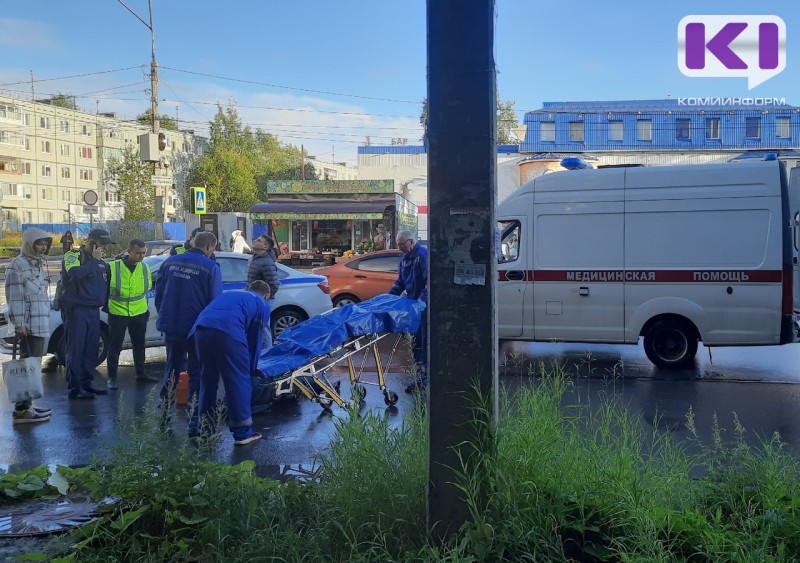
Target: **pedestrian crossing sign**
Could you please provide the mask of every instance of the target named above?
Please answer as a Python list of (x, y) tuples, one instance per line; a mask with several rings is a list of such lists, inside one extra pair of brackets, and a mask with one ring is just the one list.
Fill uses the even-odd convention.
[(193, 214), (206, 214), (206, 187), (192, 187), (191, 189), (193, 205)]

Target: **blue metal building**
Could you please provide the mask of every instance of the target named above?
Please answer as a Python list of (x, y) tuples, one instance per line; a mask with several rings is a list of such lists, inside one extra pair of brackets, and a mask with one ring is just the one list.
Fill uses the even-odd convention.
[(542, 108), (525, 114), (524, 124), (527, 128), (525, 139), (519, 148), (521, 153), (575, 153), (624, 151), (628, 152), (653, 151), (768, 151), (794, 153), (794, 149), (800, 147), (800, 107), (786, 105), (781, 98), (677, 98), (661, 100), (562, 102), (545, 102)]

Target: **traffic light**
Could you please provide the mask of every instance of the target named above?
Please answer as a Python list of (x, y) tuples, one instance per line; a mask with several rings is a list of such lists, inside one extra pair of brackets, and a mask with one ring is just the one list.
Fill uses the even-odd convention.
[(158, 147), (159, 151), (164, 151), (166, 148), (166, 137), (165, 133), (159, 131), (158, 136)]

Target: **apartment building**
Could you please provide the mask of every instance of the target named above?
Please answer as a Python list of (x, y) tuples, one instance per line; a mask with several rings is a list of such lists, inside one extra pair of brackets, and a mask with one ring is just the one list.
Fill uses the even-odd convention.
[[(0, 95), (0, 186), (3, 228), (19, 230), (23, 223), (88, 223), (90, 218), (84, 211), (84, 192), (92, 189), (99, 195), (98, 212), (91, 219), (96, 222), (124, 219), (124, 206), (115, 187), (108, 177), (108, 165), (111, 158), (120, 158), (126, 146), (138, 146), (138, 136), (149, 131), (147, 126), (117, 118), (116, 114), (91, 112), (52, 105), (46, 101), (33, 101)], [(180, 198), (188, 169), (195, 156), (202, 154), (206, 141), (190, 131), (165, 131), (166, 146), (159, 164), (158, 175), (172, 177), (172, 185), (156, 193), (165, 197), (165, 221), (175, 220), (184, 212)]]

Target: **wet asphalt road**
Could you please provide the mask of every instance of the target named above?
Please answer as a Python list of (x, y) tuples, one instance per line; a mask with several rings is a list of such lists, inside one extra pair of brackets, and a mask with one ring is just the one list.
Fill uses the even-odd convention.
[[(694, 368), (676, 372), (657, 369), (648, 362), (641, 347), (510, 342), (501, 344), (501, 385), (510, 391), (536, 383), (536, 376), (560, 367), (578, 376), (563, 405), (599, 406), (601, 397), (616, 397), (629, 406), (647, 428), (658, 417), (658, 426), (680, 438), (690, 438), (684, 425), (686, 413), (691, 406), (702, 438), (708, 442), (715, 413), (728, 438), (734, 435), (734, 412), (747, 431), (744, 437), (752, 444), (777, 431), (795, 453), (800, 450), (800, 345), (758, 348), (714, 349), (712, 364), (702, 346)], [(16, 426), (11, 424), (11, 403), (0, 401), (0, 470), (21, 470), (44, 464), (84, 465), (101, 450), (101, 444), (112, 445), (126, 429), (117, 419), (120, 412), (140, 414), (144, 406), (157, 400), (156, 385), (135, 382), (131, 365), (120, 367), (120, 389), (93, 401), (68, 401), (63, 369), (44, 373), (45, 397), (39, 401), (54, 409), (51, 422)], [(216, 459), (230, 464), (253, 458), (260, 474), (276, 477), (287, 465), (308, 467), (329, 444), (335, 429), (335, 419), (348, 414), (335, 405), (328, 414), (315, 404), (304, 399), (274, 406), (268, 413), (254, 417), (254, 426), (265, 438), (248, 446), (235, 448), (227, 431), (216, 453)], [(396, 408), (387, 408), (378, 389), (369, 386), (364, 409), (385, 416), (399, 425), (414, 400), (401, 392), (408, 378), (404, 373), (409, 361), (408, 354), (397, 354), (393, 360), (387, 377), (389, 387), (401, 396)], [(148, 373), (159, 375), (163, 371), (164, 348), (148, 349)], [(186, 418), (182, 411), (176, 419), (176, 432), (185, 432)], [(123, 364), (130, 364), (130, 352), (123, 352)], [(376, 374), (366, 371), (364, 377), (373, 382)], [(335, 377), (346, 378), (346, 372), (337, 371)], [(381, 349), (385, 360), (389, 349)], [(8, 355), (0, 355), (0, 362), (8, 359)], [(349, 394), (344, 383), (343, 396)], [(99, 370), (105, 375), (104, 363)]]

